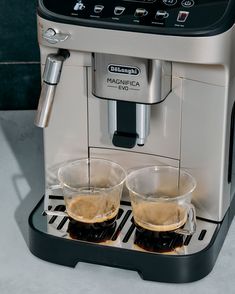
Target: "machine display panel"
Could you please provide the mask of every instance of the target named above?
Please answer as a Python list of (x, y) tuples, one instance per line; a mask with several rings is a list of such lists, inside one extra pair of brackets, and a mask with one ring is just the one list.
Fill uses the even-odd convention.
[(58, 21), (69, 23), (76, 23), (82, 25), (106, 28), (153, 33), (192, 35), (215, 34), (216, 31), (226, 30), (234, 24), (234, 16), (232, 12), (235, 8), (235, 1), (223, 0), (130, 0), (115, 0), (111, 1), (103, 0), (40, 0), (40, 4), (39, 13), (51, 19), (55, 18)]

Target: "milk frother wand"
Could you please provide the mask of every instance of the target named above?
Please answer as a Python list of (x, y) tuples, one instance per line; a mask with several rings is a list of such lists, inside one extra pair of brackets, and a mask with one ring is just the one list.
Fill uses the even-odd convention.
[(43, 79), (42, 88), (41, 92), (37, 111), (35, 119), (35, 125), (39, 127), (44, 128), (48, 126), (54, 98), (57, 84), (58, 84), (60, 79), (63, 63), (70, 55), (68, 50), (59, 50), (57, 54), (49, 54), (47, 57), (45, 66), (43, 74)]

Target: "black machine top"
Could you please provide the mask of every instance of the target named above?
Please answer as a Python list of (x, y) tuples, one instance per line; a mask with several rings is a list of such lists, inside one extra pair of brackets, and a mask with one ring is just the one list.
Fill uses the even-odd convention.
[(57, 22), (72, 24), (83, 26), (108, 29), (149, 33), (157, 34), (183, 36), (209, 36), (219, 34), (226, 31), (233, 26), (235, 19), (235, 0), (39, 0), (39, 5), (38, 12), (41, 17)]

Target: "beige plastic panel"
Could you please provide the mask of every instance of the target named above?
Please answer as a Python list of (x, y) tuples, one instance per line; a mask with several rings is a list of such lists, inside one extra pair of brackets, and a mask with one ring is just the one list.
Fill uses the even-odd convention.
[[(235, 77), (233, 76), (231, 76), (230, 87), (229, 86), (228, 97), (230, 98), (228, 102), (228, 109), (227, 113), (228, 121), (228, 133), (230, 129), (230, 121), (229, 119), (231, 116), (232, 109), (235, 98)], [(230, 193), (231, 197), (230, 197), (232, 202), (233, 197), (235, 197), (235, 152), (233, 153), (232, 162), (232, 173), (231, 188)], [(227, 141), (229, 141), (229, 132), (227, 135)], [(226, 153), (227, 157), (229, 156), (229, 152)], [(235, 145), (233, 149), (234, 151), (235, 149)], [(227, 144), (229, 144), (228, 142)], [(235, 138), (234, 139), (235, 141)]]
[[(163, 102), (151, 106), (150, 134), (147, 139), (146, 144), (142, 147), (137, 146), (130, 150), (136, 152), (145, 153), (177, 159), (180, 159), (180, 138), (181, 116), (181, 80), (174, 77), (172, 85), (172, 91)], [(89, 145), (92, 147), (123, 149), (113, 146), (111, 137), (108, 131), (108, 107), (107, 100), (97, 98), (92, 95), (90, 85), (89, 86)]]
[(82, 67), (68, 66), (64, 65), (63, 68), (60, 82), (57, 87), (56, 93), (52, 110), (51, 118), (48, 127), (44, 129), (45, 160), (46, 182), (47, 186), (56, 183), (56, 176), (58, 168), (63, 162), (79, 158), (88, 156), (88, 145), (87, 122), (87, 95), (86, 72), (86, 68)]
[(225, 67), (221, 65), (203, 65), (197, 64), (177, 63), (173, 63), (172, 70), (172, 74), (173, 76), (196, 81), (200, 81), (204, 83), (208, 83), (214, 85), (223, 86), (227, 86), (229, 82), (229, 73), (228, 68)]
[[(38, 35), (39, 43), (51, 47), (65, 48), (87, 52), (107, 53), (116, 54), (154, 59), (159, 59), (167, 61), (172, 61), (192, 63), (203, 64), (220, 64), (229, 65), (232, 59), (233, 53), (230, 41), (234, 39), (233, 33), (234, 27), (222, 34), (206, 37), (180, 37), (163, 35), (140, 33), (124, 31), (112, 30), (64, 24), (52, 22), (38, 17)], [(52, 27), (57, 32), (70, 34), (70, 38), (53, 46), (42, 38), (43, 32)]]
[[(65, 65), (70, 66), (91, 66), (91, 53), (75, 51), (70, 51), (70, 56), (64, 63)], [(52, 53), (56, 53), (58, 52), (58, 48), (48, 47), (40, 46), (40, 58), (41, 64), (45, 64), (46, 60), (48, 54)]]
[(194, 203), (197, 207), (197, 211), (199, 216), (217, 221), (221, 221), (230, 203), (230, 187), (227, 182), (228, 158), (228, 153), (229, 149), (228, 145), (230, 114), (227, 119), (227, 88), (200, 83), (194, 81), (186, 80), (183, 83), (182, 127), (181, 165), (181, 167), (189, 171), (197, 179), (197, 187), (194, 196)]
[[(168, 165), (176, 167), (179, 167), (179, 161), (167, 158), (160, 157), (146, 154), (139, 154), (134, 152), (130, 152), (117, 150), (106, 149), (94, 148), (90, 148), (90, 156), (92, 157), (103, 158), (114, 161), (120, 164), (127, 172), (127, 173), (131, 171), (132, 170), (147, 166), (158, 165)], [(124, 188), (123, 196), (123, 200), (129, 200), (127, 191)]]

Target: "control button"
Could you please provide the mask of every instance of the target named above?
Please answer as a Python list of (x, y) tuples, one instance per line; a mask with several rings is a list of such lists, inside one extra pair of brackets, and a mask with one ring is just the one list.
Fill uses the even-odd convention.
[(169, 13), (167, 11), (163, 10), (158, 10), (155, 15), (155, 19), (159, 20), (164, 19), (169, 17)]
[(136, 17), (142, 17), (147, 15), (148, 13), (148, 11), (146, 9), (142, 8), (137, 8), (134, 15)]
[(180, 11), (178, 15), (177, 20), (179, 22), (185, 22), (189, 14), (189, 12), (187, 11)]
[(50, 27), (47, 31), (42, 34), (42, 38), (51, 44), (55, 44), (57, 43), (66, 41), (70, 36), (70, 34), (62, 33), (55, 33), (57, 32), (53, 29), (51, 28)]
[(102, 5), (95, 5), (94, 8), (94, 13), (101, 13), (104, 8), (104, 6)]
[(114, 14), (116, 15), (120, 15), (123, 14), (124, 10), (125, 12), (125, 7), (120, 6), (116, 6), (114, 10)]
[(177, 0), (162, 0), (164, 4), (168, 6), (172, 6), (176, 4), (177, 2)]
[(79, 2), (75, 4), (74, 9), (76, 11), (80, 11), (84, 9), (85, 9), (85, 5), (83, 4), (81, 0), (79, 1), (77, 1)]
[(194, 6), (195, 2), (192, 0), (183, 0), (181, 3), (182, 6), (188, 8)]
[(56, 35), (56, 31), (54, 29), (50, 28), (42, 35), (45, 37), (51, 37), (55, 35)]

